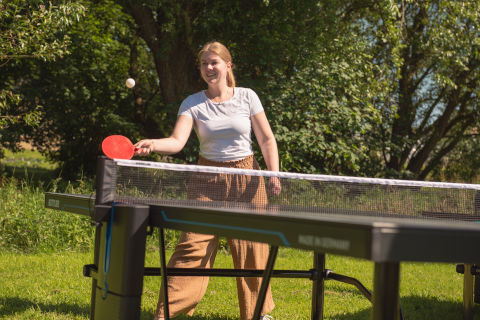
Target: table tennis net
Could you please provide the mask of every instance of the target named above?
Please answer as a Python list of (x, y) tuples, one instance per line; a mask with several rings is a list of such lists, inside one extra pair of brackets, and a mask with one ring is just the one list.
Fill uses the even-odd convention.
[[(115, 160), (114, 197), (116, 202), (136, 204), (164, 204), (213, 208), (256, 210), (260, 212), (271, 211), (307, 215), (334, 214), (372, 216), (383, 216), (399, 218), (440, 219), (467, 221), (480, 221), (480, 185), (399, 180), (292, 173), (237, 169), (129, 160)], [(280, 181), (281, 191), (278, 195), (271, 192), (272, 180)]]

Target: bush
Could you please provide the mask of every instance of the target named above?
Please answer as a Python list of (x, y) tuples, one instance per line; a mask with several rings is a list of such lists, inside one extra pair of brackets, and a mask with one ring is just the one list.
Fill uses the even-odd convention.
[[(32, 185), (25, 180), (18, 180), (14, 178), (2, 178), (0, 182), (0, 196), (2, 200), (0, 206), (0, 248), (10, 251), (15, 251), (28, 253), (35, 252), (48, 252), (66, 250), (87, 250), (91, 248), (94, 231), (87, 217), (67, 214), (54, 210), (46, 209), (44, 205), (44, 191), (42, 187)], [(68, 185), (69, 190), (74, 188)]]
[[(74, 251), (85, 251), (93, 249), (95, 228), (91, 224), (88, 217), (45, 208), (45, 192), (44, 188), (26, 180), (21, 180), (11, 177), (0, 177), (0, 250), (26, 253), (53, 252), (69, 250)], [(57, 179), (53, 179), (52, 185), (48, 186), (49, 191), (76, 194), (91, 194), (93, 189), (92, 182), (85, 179), (79, 180), (74, 184)], [(167, 248), (173, 248), (178, 241), (179, 231), (165, 230), (165, 240)], [(154, 251), (158, 250), (159, 242), (159, 232), (156, 228), (152, 235), (147, 238), (147, 250)]]

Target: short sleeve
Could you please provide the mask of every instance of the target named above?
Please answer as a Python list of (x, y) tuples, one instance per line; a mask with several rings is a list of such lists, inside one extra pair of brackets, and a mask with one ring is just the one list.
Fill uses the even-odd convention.
[(178, 116), (183, 115), (193, 118), (192, 109), (193, 106), (191, 97), (189, 97), (184, 100), (183, 101), (181, 104), (177, 114)]
[(260, 100), (258, 96), (253, 90), (249, 89), (248, 92), (249, 99), (250, 103), (250, 116), (252, 116), (263, 111), (264, 111), (264, 109)]

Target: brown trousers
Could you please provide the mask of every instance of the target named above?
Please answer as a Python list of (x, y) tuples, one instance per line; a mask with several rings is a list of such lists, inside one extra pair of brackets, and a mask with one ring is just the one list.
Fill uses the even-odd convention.
[[(199, 174), (192, 175), (189, 182), (188, 191), (189, 198), (204, 201), (238, 201), (247, 202), (261, 206), (266, 205), (267, 199), (264, 181), (262, 177), (222, 174)], [(167, 265), (170, 268), (209, 268), (213, 267), (218, 245), (218, 237), (214, 236), (189, 232), (182, 232), (177, 246)], [(170, 318), (183, 313), (192, 316), (197, 305), (205, 294), (210, 277), (173, 276), (168, 278), (168, 290)], [(237, 239), (227, 239), (233, 258), (234, 268), (241, 269), (265, 269), (269, 248), (267, 244)], [(261, 284), (261, 278), (246, 278), (240, 277), (236, 279), (241, 320), (250, 320), (253, 316), (254, 311)], [(205, 165), (249, 169), (260, 169), (253, 155), (237, 161), (221, 162), (211, 161), (200, 157), (198, 164)], [(261, 314), (266, 314), (274, 308), (274, 304), (270, 287), (269, 286), (265, 302)], [(161, 289), (157, 310), (157, 318), (163, 318), (163, 295)]]

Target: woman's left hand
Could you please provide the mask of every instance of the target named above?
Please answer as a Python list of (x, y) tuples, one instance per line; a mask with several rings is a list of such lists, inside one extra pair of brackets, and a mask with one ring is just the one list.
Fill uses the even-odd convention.
[(269, 179), (268, 186), (268, 190), (270, 194), (276, 196), (280, 194), (282, 189), (281, 183), (279, 178), (277, 177), (272, 177)]

